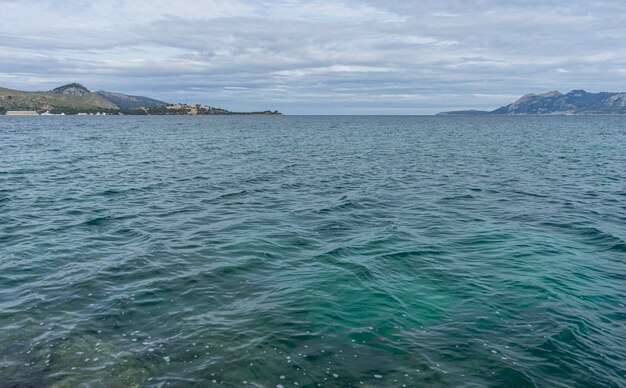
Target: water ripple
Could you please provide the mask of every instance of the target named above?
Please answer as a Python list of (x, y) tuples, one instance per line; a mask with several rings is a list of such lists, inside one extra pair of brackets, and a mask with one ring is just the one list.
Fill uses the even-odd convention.
[(242, 386), (533, 386), (625, 386), (626, 377), (626, 293), (625, 229), (626, 123), (622, 117), (100, 117), (30, 118), (4, 117), (0, 135), (0, 386)]

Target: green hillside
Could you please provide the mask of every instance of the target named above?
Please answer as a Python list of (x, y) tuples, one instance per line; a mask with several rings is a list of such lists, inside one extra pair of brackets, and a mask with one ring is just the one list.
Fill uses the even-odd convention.
[(146, 97), (128, 95), (121, 93), (102, 91), (92, 92), (82, 85), (77, 83), (72, 83), (55, 88), (50, 91), (35, 92), (14, 90), (0, 87), (0, 115), (5, 115), (9, 111), (35, 111), (39, 113), (48, 112), (52, 114), (61, 114), (72, 115), (84, 113), (99, 113), (129, 115), (230, 115), (234, 114), (243, 115), (253, 114), (258, 115), (280, 115), (279, 111), (241, 112), (233, 112), (223, 109), (200, 105), (172, 104)]
[[(92, 92), (81, 86), (84, 89), (80, 92), (68, 93), (65, 87), (58, 88), (53, 91), (39, 92), (31, 92), (0, 88), (0, 111), (19, 110), (25, 110), (44, 111), (56, 109), (61, 110), (97, 111), (98, 109), (107, 110), (115, 110), (119, 109), (117, 106), (96, 93)], [(74, 85), (72, 84), (66, 86)]]

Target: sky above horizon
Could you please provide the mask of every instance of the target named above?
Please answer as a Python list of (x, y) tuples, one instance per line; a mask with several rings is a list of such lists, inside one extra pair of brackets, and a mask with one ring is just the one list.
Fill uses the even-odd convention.
[(427, 114), (456, 109), (493, 109), (511, 102), (528, 92), (541, 93), (551, 90), (626, 91), (626, 1), (536, 1), (485, 0), (467, 1), (282, 0), (272, 1), (96, 0), (90, 1), (0, 0), (0, 86), (25, 90), (46, 90), (71, 82), (80, 82), (92, 90), (107, 90), (152, 97), (171, 102), (201, 103), (233, 110), (277, 109), (289, 114)]

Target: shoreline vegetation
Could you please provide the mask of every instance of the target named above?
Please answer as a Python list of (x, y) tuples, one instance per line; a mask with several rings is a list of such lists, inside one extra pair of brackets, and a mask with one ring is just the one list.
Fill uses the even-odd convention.
[(122, 93), (102, 91), (92, 92), (82, 85), (77, 83), (72, 83), (54, 89), (50, 91), (32, 92), (0, 88), (0, 115), (14, 116), (53, 115), (187, 115), (191, 116), (202, 115), (282, 115), (278, 110), (271, 110), (244, 112), (237, 112), (215, 107), (198, 104), (174, 104), (146, 97), (127, 95)]
[(72, 115), (85, 116), (99, 116), (103, 115), (130, 116), (146, 116), (155, 115), (164, 116), (175, 115), (179, 116), (183, 115), (190, 116), (217, 115), (282, 115), (282, 113), (277, 111), (237, 112), (201, 105), (183, 105), (179, 108), (178, 104), (174, 105), (160, 107), (142, 108), (111, 110), (98, 109), (94, 110), (58, 108), (54, 108), (46, 111), (37, 110), (33, 111), (8, 111), (0, 108), (0, 115), (13, 116), (68, 116)]

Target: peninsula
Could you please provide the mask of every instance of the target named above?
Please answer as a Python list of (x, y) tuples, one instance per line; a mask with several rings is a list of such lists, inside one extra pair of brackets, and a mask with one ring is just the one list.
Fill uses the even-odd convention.
[(0, 87), (0, 115), (24, 114), (67, 115), (194, 115), (281, 115), (279, 111), (235, 112), (220, 108), (197, 104), (174, 104), (142, 96), (135, 96), (116, 92), (100, 91), (92, 92), (84, 86), (78, 83), (72, 83), (47, 91), (35, 92), (15, 90)]
[(608, 92), (592, 93), (581, 90), (574, 90), (566, 94), (563, 94), (557, 91), (553, 91), (542, 94), (527, 94), (516, 101), (510, 104), (491, 111), (468, 110), (444, 112), (438, 113), (438, 115), (626, 115), (626, 93), (612, 93)]

